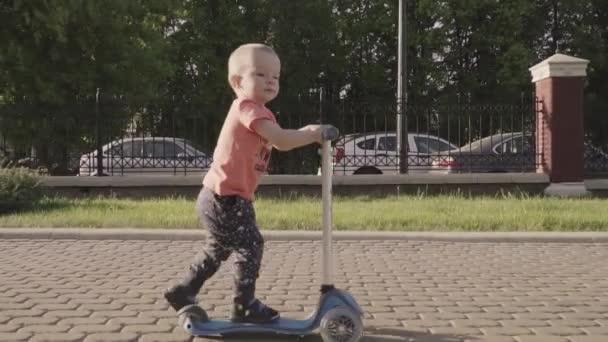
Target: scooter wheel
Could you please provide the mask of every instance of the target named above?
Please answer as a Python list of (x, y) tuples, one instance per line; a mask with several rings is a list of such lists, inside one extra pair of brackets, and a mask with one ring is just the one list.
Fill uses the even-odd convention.
[(322, 317), (320, 325), (320, 333), (324, 342), (356, 342), (362, 337), (363, 329), (363, 324), (359, 315), (344, 307), (339, 306), (330, 310)]
[[(189, 331), (192, 327), (190, 326), (192, 321), (205, 322), (209, 320), (207, 314), (204, 309), (203, 309), (197, 305), (191, 305), (179, 311), (178, 324), (184, 328)], [(189, 318), (189, 322), (187, 321)]]

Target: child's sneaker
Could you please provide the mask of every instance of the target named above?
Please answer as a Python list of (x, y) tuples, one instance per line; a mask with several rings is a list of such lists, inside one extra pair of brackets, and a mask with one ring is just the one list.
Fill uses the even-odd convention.
[(269, 323), (279, 318), (280, 314), (275, 310), (267, 306), (262, 303), (257, 299), (256, 299), (247, 306), (237, 303), (234, 304), (232, 315), (232, 322), (253, 323), (261, 324), (264, 323)]
[(165, 291), (164, 296), (165, 298), (174, 310), (177, 311), (181, 310), (185, 306), (196, 304), (196, 300), (195, 295), (191, 293), (190, 289), (182, 285), (175, 285)]

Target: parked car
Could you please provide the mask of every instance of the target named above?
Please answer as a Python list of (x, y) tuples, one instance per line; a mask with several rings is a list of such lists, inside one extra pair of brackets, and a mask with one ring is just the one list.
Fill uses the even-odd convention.
[[(120, 139), (107, 144), (102, 147), (103, 154), (102, 158), (103, 172), (107, 175), (149, 175), (188, 174), (206, 171), (210, 166), (212, 159), (208, 154), (203, 152), (188, 140), (171, 137), (139, 137)], [(81, 155), (79, 176), (97, 175), (97, 150)]]
[[(352, 134), (341, 137), (336, 143), (334, 149), (334, 175), (381, 174), (397, 174), (399, 169), (399, 157), (397, 153), (397, 136), (395, 132), (380, 132), (364, 134)], [(408, 173), (427, 173), (433, 168), (433, 160), (438, 153), (459, 148), (448, 141), (436, 136), (419, 133), (409, 133), (407, 142), (408, 152)]]
[[(537, 167), (534, 136), (520, 132), (511, 132), (492, 135), (463, 146), (456, 150), (450, 151), (442, 156), (435, 159), (433, 172), (446, 173), (464, 173), (477, 172), (481, 173), (528, 172), (535, 172)], [(586, 169), (599, 164), (608, 165), (608, 155), (589, 143), (585, 142), (584, 147)]]
[(608, 173), (608, 153), (607, 153), (590, 142), (585, 142), (584, 149), (585, 156), (584, 157), (584, 166), (585, 172), (590, 173), (604, 174)]

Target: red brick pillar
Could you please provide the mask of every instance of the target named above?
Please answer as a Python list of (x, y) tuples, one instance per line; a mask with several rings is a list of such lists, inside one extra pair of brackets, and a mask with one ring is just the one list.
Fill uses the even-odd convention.
[(560, 54), (557, 54), (529, 69), (536, 87), (536, 95), (541, 102), (537, 118), (537, 140), (536, 145), (537, 151), (542, 152), (542, 156), (539, 156), (537, 172), (548, 174), (551, 183), (582, 184), (584, 175), (584, 126), (583, 93), (587, 66), (590, 61)]

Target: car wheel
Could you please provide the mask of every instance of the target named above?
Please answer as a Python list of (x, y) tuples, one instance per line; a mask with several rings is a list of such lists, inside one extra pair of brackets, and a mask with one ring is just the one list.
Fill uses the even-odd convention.
[(360, 168), (354, 172), (355, 175), (372, 174), (382, 174), (382, 171), (374, 167), (364, 167)]

